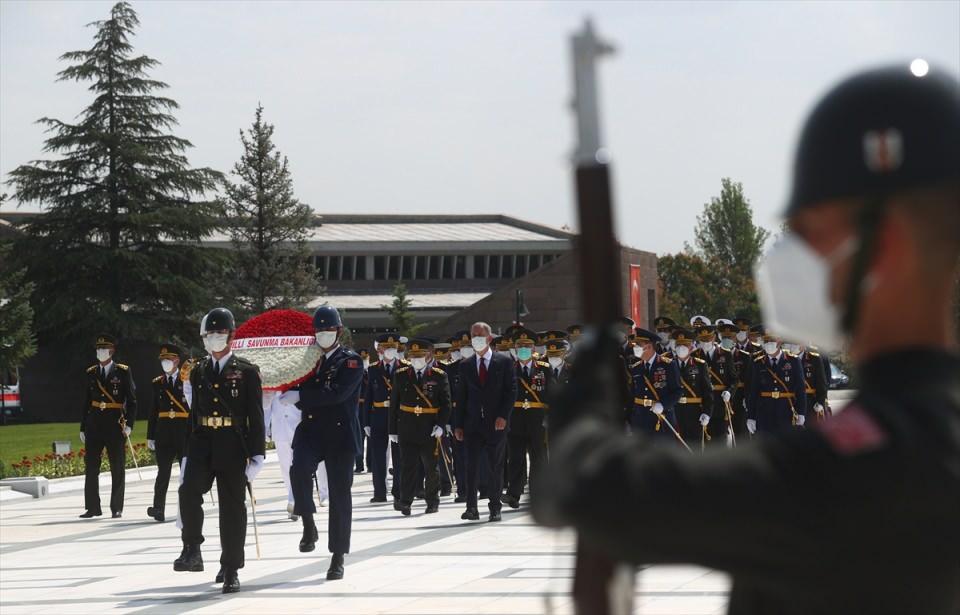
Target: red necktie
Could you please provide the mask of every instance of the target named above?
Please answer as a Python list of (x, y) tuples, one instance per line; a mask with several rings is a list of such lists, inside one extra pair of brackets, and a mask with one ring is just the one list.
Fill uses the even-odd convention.
[(487, 377), (487, 372), (486, 361), (481, 357), (478, 375), (481, 386), (485, 386), (486, 381)]

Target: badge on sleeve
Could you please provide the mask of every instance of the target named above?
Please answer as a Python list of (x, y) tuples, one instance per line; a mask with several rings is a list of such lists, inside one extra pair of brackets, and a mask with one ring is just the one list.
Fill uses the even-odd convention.
[(354, 359), (348, 359), (346, 362), (346, 367), (350, 369), (355, 369), (359, 367), (360, 365), (359, 361), (358, 361)]
[(872, 417), (859, 405), (851, 404), (828, 420), (815, 423), (814, 428), (821, 433), (836, 453), (846, 456), (851, 456), (869, 452), (882, 448), (888, 440), (888, 436)]

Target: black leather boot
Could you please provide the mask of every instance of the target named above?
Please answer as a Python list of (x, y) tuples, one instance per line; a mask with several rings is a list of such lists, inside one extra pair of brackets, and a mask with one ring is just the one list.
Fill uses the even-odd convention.
[(315, 545), (318, 539), (318, 532), (315, 525), (305, 525), (302, 538), (299, 544), (299, 552), (311, 552), (315, 549)]
[(340, 553), (334, 553), (332, 556), (331, 563), (326, 576), (327, 580), (339, 580), (343, 579), (344, 573), (344, 554)]
[(224, 568), (224, 578), (222, 590), (223, 594), (231, 593), (235, 593), (239, 591), (240, 587), (237, 570), (228, 568)]
[(181, 571), (199, 572), (204, 570), (204, 566), (201, 554), (200, 545), (184, 545), (181, 555), (174, 561), (174, 571)]

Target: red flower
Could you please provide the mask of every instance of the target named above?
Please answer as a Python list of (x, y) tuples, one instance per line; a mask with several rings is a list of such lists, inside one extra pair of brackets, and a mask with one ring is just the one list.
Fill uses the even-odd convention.
[(314, 336), (314, 331), (311, 316), (302, 312), (286, 309), (275, 309), (263, 313), (250, 319), (238, 327), (235, 335), (236, 339), (277, 336)]
[(31, 460), (25, 460), (22, 465), (25, 467), (31, 467), (32, 465), (33, 464), (29, 461)]

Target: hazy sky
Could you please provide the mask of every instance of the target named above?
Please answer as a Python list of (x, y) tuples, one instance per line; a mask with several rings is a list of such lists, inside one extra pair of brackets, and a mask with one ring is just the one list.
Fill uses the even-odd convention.
[[(189, 155), (192, 164), (228, 170), (241, 153), (237, 130), (250, 124), (258, 100), (276, 129), (275, 142), (290, 159), (297, 195), (320, 213), (502, 213), (559, 227), (575, 220), (568, 155), (573, 143), (568, 35), (590, 14), (599, 33), (618, 47), (617, 55), (604, 61), (600, 74), (604, 132), (613, 157), (620, 233), (625, 244), (662, 253), (680, 250), (691, 239), (696, 216), (726, 175), (742, 182), (761, 223), (773, 228), (788, 188), (791, 152), (799, 124), (815, 98), (840, 77), (867, 66), (922, 57), (960, 76), (960, 2), (908, 2), (597, 3), (593, 2), (430, 3), (240, 2), (133, 2), (143, 24), (133, 42), (137, 50), (163, 62), (152, 76), (171, 84), (167, 94), (180, 103), (178, 134), (195, 144)], [(83, 85), (53, 82), (61, 52), (89, 48), (93, 31), (83, 24), (107, 16), (112, 2), (25, 2), (5, 0), (0, 1), (0, 172), (4, 178), (15, 166), (41, 156), (43, 133), (33, 121), (43, 116), (70, 120), (91, 100)]]

